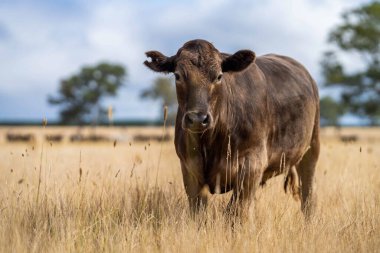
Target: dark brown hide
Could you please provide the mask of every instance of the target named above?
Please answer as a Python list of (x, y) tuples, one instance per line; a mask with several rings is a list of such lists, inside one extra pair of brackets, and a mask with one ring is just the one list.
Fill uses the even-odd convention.
[(185, 187), (192, 210), (197, 211), (201, 205), (206, 205), (207, 197), (203, 190), (206, 185), (211, 193), (233, 191), (233, 195), (228, 206), (228, 211), (236, 211), (243, 216), (250, 209), (255, 191), (259, 185), (263, 185), (269, 178), (281, 174), (286, 174), (285, 188), (289, 188), (297, 198), (299, 194), (301, 198), (301, 207), (306, 216), (310, 216), (315, 206), (315, 200), (313, 187), (315, 166), (319, 155), (319, 99), (317, 85), (305, 68), (298, 62), (288, 57), (272, 54), (256, 57), (251, 50), (242, 50), (232, 55), (221, 53), (209, 42), (202, 40), (188, 41), (172, 58), (155, 51), (146, 52), (152, 60), (144, 63), (154, 71), (175, 73), (179, 106), (175, 130), (175, 148), (181, 163)]

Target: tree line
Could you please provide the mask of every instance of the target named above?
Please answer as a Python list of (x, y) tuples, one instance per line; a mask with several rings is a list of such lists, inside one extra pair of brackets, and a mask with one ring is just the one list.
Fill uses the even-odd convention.
[[(380, 125), (380, 1), (373, 1), (343, 13), (339, 24), (330, 31), (328, 38), (330, 49), (323, 53), (321, 64), (323, 83), (319, 85), (333, 95), (323, 96), (320, 101), (321, 111), (321, 122), (325, 125), (338, 125), (341, 117), (348, 113), (366, 120), (372, 125)], [(64, 124), (80, 124), (106, 122), (112, 120), (112, 108), (104, 108), (104, 98), (116, 96), (121, 87), (125, 85), (127, 70), (123, 65), (104, 62), (92, 66), (85, 66), (77, 73), (61, 81), (56, 95), (47, 97), (49, 104), (60, 106), (60, 121)], [(150, 99), (160, 101), (162, 107), (167, 106), (168, 110), (168, 123), (174, 125), (177, 105), (175, 86), (172, 78), (157, 78), (150, 87), (142, 91), (140, 95), (141, 99)], [(350, 69), (342, 63), (342, 58), (351, 59), (354, 67)]]

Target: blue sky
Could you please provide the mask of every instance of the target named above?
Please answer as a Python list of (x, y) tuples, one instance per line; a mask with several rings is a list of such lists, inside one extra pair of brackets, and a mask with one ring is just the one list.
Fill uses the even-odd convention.
[[(158, 103), (140, 100), (139, 95), (140, 91), (149, 86), (158, 75), (145, 68), (142, 63), (145, 59), (144, 52), (153, 49), (158, 50), (168, 55), (174, 54), (180, 46), (190, 39), (201, 38), (211, 41), (221, 51), (232, 53), (243, 48), (252, 49), (258, 55), (269, 53), (277, 53), (290, 56), (300, 61), (306, 66), (317, 81), (321, 82), (319, 63), (323, 51), (329, 48), (326, 39), (328, 31), (338, 23), (342, 12), (366, 1), (324, 0), (269, 0), (265, 1), (231, 0), (160, 1), (156, 0), (145, 1), (105, 0), (86, 1), (62, 0), (50, 1), (34, 0), (12, 1), (2, 0), (0, 4), (0, 120), (38, 120), (44, 117), (53, 120), (58, 118), (58, 108), (50, 106), (46, 99), (49, 94), (55, 94), (60, 80), (73, 74), (86, 64), (94, 64), (104, 60), (125, 65), (128, 72), (126, 86), (120, 92), (117, 98), (106, 101), (106, 105), (112, 105), (115, 109), (115, 119), (156, 119), (160, 114)], [(346, 60), (348, 67), (355, 68), (355, 61)], [(322, 95), (327, 92), (321, 90)]]

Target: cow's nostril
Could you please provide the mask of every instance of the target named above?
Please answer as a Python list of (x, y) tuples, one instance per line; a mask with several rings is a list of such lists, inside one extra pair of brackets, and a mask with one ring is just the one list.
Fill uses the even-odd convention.
[(185, 117), (185, 119), (186, 123), (191, 124), (193, 124), (193, 120), (191, 119), (190, 114), (186, 114)]
[(206, 115), (205, 115), (203, 120), (202, 123), (203, 126), (207, 126), (210, 122), (210, 118), (208, 114)]

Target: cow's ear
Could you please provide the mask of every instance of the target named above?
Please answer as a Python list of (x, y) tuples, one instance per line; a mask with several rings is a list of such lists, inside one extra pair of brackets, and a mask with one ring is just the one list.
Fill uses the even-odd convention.
[(146, 60), (144, 63), (147, 67), (154, 71), (159, 72), (169, 73), (170, 72), (174, 72), (175, 68), (174, 59), (174, 57), (168, 57), (157, 51), (149, 51), (145, 53), (148, 58), (150, 58), (150, 60)]
[(241, 71), (248, 67), (252, 62), (254, 62), (256, 57), (254, 52), (250, 50), (240, 50), (235, 53), (235, 54), (225, 57), (222, 63), (222, 71), (225, 72), (236, 72)]

